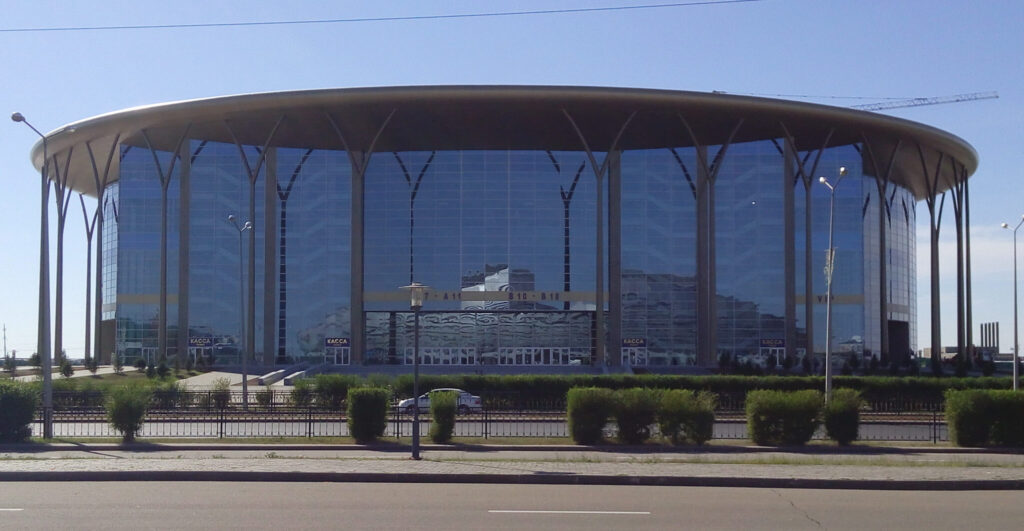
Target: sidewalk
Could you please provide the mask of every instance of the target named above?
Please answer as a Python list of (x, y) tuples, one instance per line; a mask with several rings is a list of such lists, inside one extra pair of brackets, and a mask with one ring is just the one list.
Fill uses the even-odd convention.
[(566, 446), (423, 446), (421, 461), (410, 460), (408, 445), (382, 444), (370, 447), (350, 445), (143, 444), (126, 447), (114, 444), (0, 445), (0, 481), (250, 481), (373, 482), (654, 485), (911, 490), (967, 490), (1024, 489), (1024, 452), (922, 446), (890, 447), (855, 446), (848, 449), (818, 446), (784, 449), (743, 446), (719, 446), (662, 451), (642, 449)]

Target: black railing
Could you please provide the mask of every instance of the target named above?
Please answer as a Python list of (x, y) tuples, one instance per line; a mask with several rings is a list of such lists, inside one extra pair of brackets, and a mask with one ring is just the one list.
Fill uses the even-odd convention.
[[(241, 391), (212, 390), (208, 391), (155, 391), (139, 438), (212, 438), (345, 437), (349, 435), (344, 404), (326, 397), (319, 399), (314, 396), (297, 400), (287, 391), (258, 390), (249, 393), (249, 404), (243, 404)], [(517, 392), (482, 396), (483, 409), (458, 415), (453, 436), (463, 438), (568, 438), (564, 400), (528, 400)], [(867, 403), (861, 414), (860, 439), (884, 441), (925, 441), (936, 442), (949, 440), (941, 403), (892, 400)], [(120, 436), (107, 422), (102, 393), (91, 391), (65, 392), (54, 392), (54, 437), (116, 437)], [(714, 435), (716, 439), (747, 439), (746, 427), (742, 405), (732, 397), (726, 396), (720, 399)], [(393, 403), (384, 437), (398, 438), (411, 436), (412, 419), (408, 411), (400, 411)], [(432, 420), (428, 411), (420, 415), (421, 433), (427, 434)], [(41, 412), (33, 427), (33, 433), (42, 433)], [(826, 438), (822, 429), (815, 438)], [(609, 434), (614, 434), (614, 426), (610, 424)]]

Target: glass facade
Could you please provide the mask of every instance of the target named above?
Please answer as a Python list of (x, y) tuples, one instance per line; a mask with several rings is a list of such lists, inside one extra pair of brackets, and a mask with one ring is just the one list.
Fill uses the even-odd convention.
[[(681, 368), (697, 363), (702, 282), (713, 286), (714, 355), (740, 359), (782, 353), (823, 352), (826, 337), (824, 259), (828, 244), (829, 190), (815, 181), (810, 183), (810, 240), (805, 225), (808, 187), (787, 169), (779, 138), (705, 148), (713, 161), (709, 253), (714, 278), (702, 278), (698, 265), (699, 189), (703, 175), (695, 147), (623, 150), (599, 182), (586, 151), (499, 150), (373, 152), (363, 176), (356, 174), (344, 150), (242, 147), (256, 181), (252, 182), (235, 144), (195, 140), (186, 142), (167, 189), (167, 331), (169, 354), (187, 349), (178, 343), (179, 253), (187, 249), (187, 333), (189, 352), (223, 364), (236, 363), (245, 338), (243, 305), (248, 303), (248, 239), (227, 218), (253, 221), (255, 237), (255, 342), (247, 350), (258, 360), (323, 360), (326, 353), (331, 363), (404, 364), (410, 360), (413, 315), (402, 287), (416, 280), (432, 288), (421, 316), (421, 346), (426, 365), (583, 365), (601, 362), (595, 356), (601, 341), (613, 363)], [(884, 325), (891, 343), (915, 348), (915, 204), (912, 192), (890, 184), (880, 199), (874, 178), (864, 174), (857, 145), (824, 149), (817, 172), (832, 179), (841, 165), (849, 171), (835, 191), (834, 349), (839, 352), (880, 352)], [(110, 186), (104, 237), (104, 317), (117, 319), (117, 351), (128, 360), (156, 352), (159, 287), (161, 184), (152, 153), (146, 148), (123, 146), (119, 181)], [(605, 336), (598, 338), (598, 235), (602, 238)], [(887, 323), (881, 324), (880, 259), (886, 267)], [(885, 219), (886, 252), (879, 255), (879, 222)], [(362, 328), (362, 352), (344, 353)], [(171, 153), (157, 152), (163, 172), (170, 167)], [(812, 300), (813, 330), (807, 331), (806, 300)], [(792, 201), (792, 234), (787, 234), (786, 201)], [(188, 236), (179, 235), (179, 216), (186, 216)], [(255, 215), (249, 219), (250, 191), (254, 191)], [(353, 279), (353, 264), (362, 265), (363, 277)], [(787, 304), (796, 318), (787, 332)], [(787, 267), (787, 239), (795, 250)], [(361, 191), (361, 217), (353, 199)], [(592, 153), (599, 165), (606, 154)], [(598, 208), (605, 227), (598, 231)], [(804, 263), (808, 244), (812, 263)]]

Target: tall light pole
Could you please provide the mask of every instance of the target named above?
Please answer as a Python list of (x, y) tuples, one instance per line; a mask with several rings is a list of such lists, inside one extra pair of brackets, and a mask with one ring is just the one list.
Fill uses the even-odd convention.
[(50, 307), (48, 233), (48, 199), (49, 195), (48, 156), (47, 138), (25, 119), (21, 113), (16, 112), (11, 115), (12, 121), (24, 123), (41, 138), (43, 147), (43, 164), (41, 170), (41, 199), (39, 280), (38, 293), (37, 351), (40, 359), (42, 378), (43, 422), (44, 438), (49, 439), (53, 438), (52, 369), (52, 364), (50, 348)]
[(840, 167), (838, 176), (834, 184), (830, 184), (824, 176), (819, 177), (819, 181), (830, 189), (829, 239), (828, 248), (826, 254), (825, 272), (827, 289), (826, 298), (826, 341), (825, 364), (825, 399), (827, 403), (830, 399), (832, 387), (831, 345), (832, 337), (832, 305), (833, 279), (835, 256), (835, 249), (833, 245), (834, 225), (835, 190), (846, 173), (846, 167)]
[(243, 410), (247, 410), (248, 400), (248, 395), (247, 382), (248, 378), (247, 371), (247, 347), (245, 337), (245, 323), (246, 319), (245, 308), (245, 298), (244, 296), (245, 288), (243, 268), (243, 232), (254, 229), (251, 221), (246, 221), (243, 225), (239, 225), (238, 218), (233, 214), (228, 216), (228, 221), (235, 227), (238, 232), (239, 264), (239, 279), (241, 332), (240, 337), (241, 347), (242, 393)]
[(412, 451), (411, 459), (420, 460), (419, 446), (420, 440), (419, 411), (419, 314), (423, 304), (424, 293), (428, 287), (418, 282), (412, 282), (407, 286), (403, 286), (403, 289), (408, 289), (410, 294), (410, 306), (414, 314), (414, 330), (413, 363), (414, 370), (413, 379), (413, 398)]
[[(1019, 350), (1018, 327), (1018, 308), (1017, 253), (1016, 236), (1018, 230), (1024, 222), (1024, 215), (1013, 230), (1013, 266), (1014, 272), (1013, 277), (1014, 289), (1013, 287), (1014, 299), (1014, 345), (1012, 369), (1012, 390), (1017, 391), (1019, 387)], [(1002, 223), (1001, 227), (1007, 230), (1010, 226), (1006, 223)]]

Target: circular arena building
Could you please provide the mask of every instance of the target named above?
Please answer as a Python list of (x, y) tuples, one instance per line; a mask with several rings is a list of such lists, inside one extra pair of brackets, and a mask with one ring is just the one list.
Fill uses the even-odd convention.
[[(723, 358), (762, 364), (818, 364), (831, 323), (833, 353), (891, 360), (905, 359), (917, 346), (915, 235), (918, 204), (926, 206), (936, 242), (944, 197), (953, 199), (957, 229), (963, 227), (968, 177), (977, 167), (977, 154), (964, 140), (925, 125), (863, 111), (787, 101), (712, 93), (586, 87), (440, 86), (319, 90), (242, 95), (153, 105), (106, 114), (67, 125), (34, 146), (33, 161), (67, 198), (74, 191), (98, 198), (97, 355), (105, 363), (114, 352), (126, 362), (186, 355), (198, 363), (283, 365), (301, 361), (356, 367), (412, 363), (413, 318), (405, 286), (417, 281), (429, 287), (420, 317), (421, 364), (482, 373), (502, 367), (566, 367), (570, 371), (623, 366), (657, 371), (717, 366)], [(831, 306), (825, 281), (829, 242), (834, 250)], [(933, 312), (933, 346), (937, 346), (938, 312)], [(961, 289), (955, 300), (971, 317)], [(931, 304), (938, 305), (937, 284), (933, 281)], [(933, 245), (932, 272), (939, 266)]]

